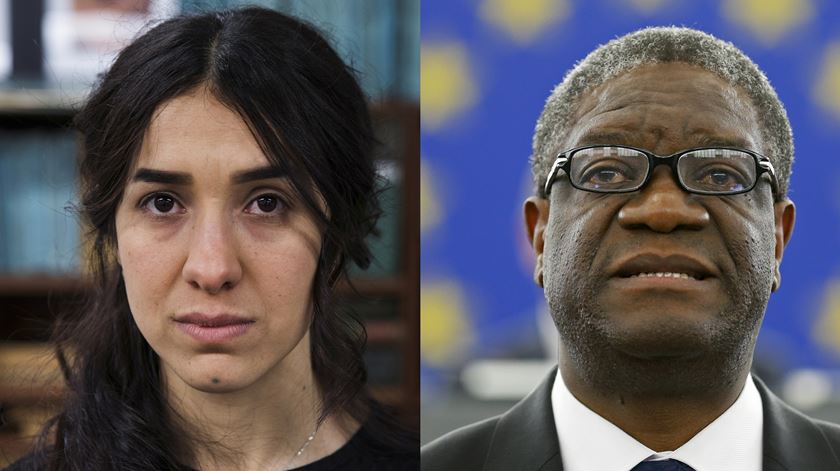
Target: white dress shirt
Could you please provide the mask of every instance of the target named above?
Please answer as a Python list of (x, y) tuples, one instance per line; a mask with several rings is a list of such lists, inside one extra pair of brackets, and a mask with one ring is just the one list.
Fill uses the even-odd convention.
[(644, 460), (676, 459), (699, 471), (761, 471), (763, 418), (761, 398), (750, 374), (739, 397), (724, 413), (676, 450), (657, 453), (639, 442), (619, 428), (594, 412), (575, 398), (566, 387), (558, 370), (553, 384), (551, 400), (563, 464), (565, 471), (628, 471)]

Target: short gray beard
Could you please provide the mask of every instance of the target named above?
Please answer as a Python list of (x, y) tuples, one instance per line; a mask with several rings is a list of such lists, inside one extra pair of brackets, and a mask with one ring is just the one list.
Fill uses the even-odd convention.
[[(561, 356), (574, 368), (576, 375), (590, 387), (605, 394), (637, 395), (665, 397), (677, 397), (707, 395), (730, 388), (750, 368), (756, 339), (770, 295), (773, 273), (752, 271), (748, 269), (741, 274), (744, 278), (725, 275), (720, 281), (726, 288), (729, 302), (716, 318), (725, 320), (714, 329), (706, 330), (696, 356), (646, 359), (631, 356), (619, 350), (623, 340), (607, 328), (605, 314), (595, 300), (593, 295), (605, 289), (586, 277), (563, 280), (556, 286), (550, 278), (546, 279), (545, 295), (560, 337)], [(572, 257), (567, 254), (558, 254), (545, 260), (548, 264), (557, 259), (566, 267), (589, 267), (595, 250), (588, 254), (583, 250)], [(680, 334), (689, 342), (697, 342), (698, 338), (687, 338), (684, 328), (679, 331), (666, 324), (662, 326), (662, 337), (678, 342)], [(752, 267), (774, 267), (774, 260), (766, 255)], [(734, 252), (752, 250), (746, 245), (729, 247)], [(570, 230), (566, 235), (574, 238), (574, 228)]]

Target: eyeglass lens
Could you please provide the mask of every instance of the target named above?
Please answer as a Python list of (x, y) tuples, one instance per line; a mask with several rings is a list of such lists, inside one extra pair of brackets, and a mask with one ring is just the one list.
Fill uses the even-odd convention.
[[(643, 184), (649, 170), (649, 161), (647, 155), (640, 151), (623, 147), (595, 147), (579, 150), (570, 156), (570, 177), (574, 186), (588, 190), (602, 192), (636, 190)], [(718, 194), (738, 193), (750, 189), (755, 183), (757, 172), (755, 158), (746, 152), (730, 149), (703, 149), (683, 154), (677, 161), (677, 174), (680, 181), (687, 189), (701, 193)]]

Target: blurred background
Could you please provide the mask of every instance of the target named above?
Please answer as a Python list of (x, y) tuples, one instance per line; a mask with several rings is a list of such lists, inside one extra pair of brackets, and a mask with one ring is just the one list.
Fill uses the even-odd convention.
[(247, 2), (219, 0), (0, 0), (0, 468), (23, 453), (44, 419), (56, 411), (63, 383), (46, 341), (55, 314), (72, 307), (87, 288), (81, 262), (85, 244), (78, 221), (71, 209), (76, 197), (76, 135), (68, 126), (98, 74), (105, 70), (123, 45), (164, 18), (183, 12), (196, 12), (248, 4), (272, 8), (306, 19), (320, 29), (356, 71), (369, 98), (380, 145), (376, 157), (378, 171), (389, 183), (382, 197), (386, 213), (380, 222), (381, 237), (372, 240), (376, 261), (368, 271), (353, 270), (354, 289), (342, 284), (339, 295), (365, 320), (369, 336), (366, 358), (372, 391), (380, 400), (397, 407), (404, 421), (416, 425), (419, 421), (419, 144), (419, 0), (251, 0)]
[(796, 156), (790, 194), (798, 209), (795, 231), (782, 263), (782, 289), (771, 297), (755, 357), (756, 371), (778, 394), (812, 415), (840, 422), (840, 136), (840, 3), (830, 0), (423, 0), (421, 7), (421, 104), (422, 108), (421, 159), (421, 313), (422, 439), (424, 443), (458, 426), (505, 411), (534, 387), (555, 363), (557, 337), (541, 291), (532, 281), (533, 261), (522, 218), (522, 203), (532, 192), (528, 160), (534, 124), (550, 92), (573, 65), (600, 44), (642, 27), (653, 25), (684, 25), (707, 31), (740, 47), (764, 70), (787, 108), (795, 136)]

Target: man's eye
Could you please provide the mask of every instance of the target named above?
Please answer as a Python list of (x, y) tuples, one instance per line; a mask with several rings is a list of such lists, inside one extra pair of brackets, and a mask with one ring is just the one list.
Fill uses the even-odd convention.
[(161, 193), (153, 194), (142, 201), (141, 208), (155, 215), (161, 216), (173, 214), (177, 212), (182, 212), (183, 208), (172, 195)]
[(710, 168), (701, 173), (696, 180), (697, 183), (707, 188), (720, 189), (728, 191), (738, 191), (742, 190), (746, 187), (746, 183), (740, 173), (724, 168)]
[(279, 196), (272, 194), (262, 194), (251, 201), (248, 205), (245, 210), (246, 213), (265, 216), (268, 215), (278, 215), (283, 213), (287, 208), (287, 206)]
[(616, 185), (627, 181), (630, 179), (625, 171), (617, 167), (608, 167), (604, 166), (602, 167), (594, 168), (587, 172), (582, 180), (583, 183), (593, 185)]
[(709, 174), (709, 178), (712, 183), (719, 185), (724, 185), (734, 178), (727, 172), (721, 171), (717, 171)]
[(605, 183), (614, 183), (623, 179), (623, 175), (618, 171), (614, 169), (603, 169), (596, 172), (593, 176), (594, 179)]

